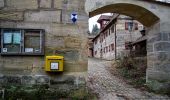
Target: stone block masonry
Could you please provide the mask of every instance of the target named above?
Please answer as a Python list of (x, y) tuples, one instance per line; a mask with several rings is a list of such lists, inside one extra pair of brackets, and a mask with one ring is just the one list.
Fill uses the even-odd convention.
[(0, 8), (3, 8), (4, 6), (4, 0), (0, 0)]
[[(83, 86), (85, 89), (85, 82), (87, 73), (87, 62), (86, 49), (85, 51), (87, 41), (86, 37), (86, 33), (88, 28), (88, 17), (84, 10), (84, 4), (85, 0), (73, 0), (77, 3), (74, 5), (69, 3), (72, 1), (67, 2), (64, 0), (0, 0), (0, 28), (13, 28), (36, 29), (45, 29), (45, 55), (43, 56), (0, 56), (0, 74), (1, 72), (0, 81), (1, 85), (23, 86), (47, 84), (51, 87), (51, 86), (55, 85), (55, 90), (59, 91), (62, 87), (63, 91), (72, 92), (72, 90), (79, 90), (78, 86)], [(45, 57), (51, 55), (59, 55), (64, 56), (64, 73), (50, 73), (44, 71)], [(72, 11), (76, 11), (81, 18), (78, 20), (77, 24), (72, 24), (70, 20), (70, 15)], [(62, 20), (62, 16), (67, 16), (64, 24)], [(66, 4), (66, 9), (64, 8), (63, 4)], [(58, 96), (60, 94), (54, 93)], [(63, 12), (63, 10), (64, 9), (67, 11)]]
[(8, 20), (19, 21), (23, 21), (24, 19), (24, 18), (23, 15), (24, 17), (23, 12), (18, 11), (14, 12), (10, 11), (12, 12), (7, 12), (3, 11), (1, 12), (0, 13), (0, 20)]
[(24, 14), (25, 21), (30, 22), (39, 22), (54, 23), (60, 23), (61, 21), (61, 10), (52, 10), (54, 11), (48, 10), (42, 10), (40, 11), (31, 11), (25, 12), (25, 16)]
[[(61, 9), (64, 7), (64, 3), (66, 6), (67, 2), (62, 2), (65, 0), (61, 1), (63, 0), (54, 0), (54, 5), (53, 3), (54, 8)], [(65, 7), (64, 9), (66, 9)]]
[[(62, 24), (61, 18), (63, 6), (62, 5), (66, 2), (62, 0), (29, 0), (31, 1), (25, 0), (27, 1), (22, 2), (22, 0), (7, 0), (6, 2), (5, 0), (5, 5), (4, 9), (1, 10), (0, 16), (1, 24), (0, 22), (0, 27), (5, 28), (10, 28), (41, 29), (45, 29), (45, 48), (46, 54), (44, 55), (52, 55), (57, 51), (64, 52), (59, 54), (62, 55), (66, 56), (66, 63), (65, 67), (68, 73), (69, 71), (77, 72), (82, 69), (78, 68), (78, 67), (80, 63), (85, 63), (87, 62), (87, 58), (84, 56), (85, 50), (81, 50), (86, 47), (84, 47), (87, 40), (83, 37), (86, 31), (87, 26), (87, 22), (88, 18), (84, 11), (84, 9), (79, 10), (78, 13), (80, 17), (81, 15), (81, 21), (78, 26), (74, 25), (69, 22), (69, 24)], [(35, 64), (31, 56), (30, 58), (26, 57), (22, 57), (23, 59), (24, 60), (20, 61), (20, 65), (17, 65), (15, 61), (9, 64), (7, 62), (4, 58), (5, 57), (0, 57), (1, 62), (4, 62), (2, 66), (3, 66), (3, 69), (7, 71), (7, 69), (14, 68), (11, 70), (19, 69), (23, 70), (31, 68), (32, 64), (34, 65)], [(44, 60), (42, 57), (36, 57), (37, 61), (36, 66), (39, 66), (42, 71)], [(67, 9), (66, 13), (64, 14), (69, 15), (70, 15), (72, 9)], [(71, 57), (69, 56), (74, 56), (75, 53), (75, 59), (70, 59)], [(72, 66), (70, 71), (67, 65), (68, 66)], [(83, 70), (84, 71), (87, 71), (85, 67)], [(20, 60), (20, 57), (15, 58)], [(80, 3), (79, 2), (75, 0), (76, 3)], [(9, 57), (10, 60), (13, 57)], [(25, 65), (24, 62), (28, 62)], [(59, 4), (58, 6), (55, 4)], [(70, 4), (66, 5), (69, 6)], [(84, 67), (87, 65), (86, 63), (85, 66)], [(18, 68), (15, 67), (18, 66)], [(76, 66), (76, 68), (73, 67)], [(72, 64), (67, 64), (70, 63)]]
[(40, 0), (40, 6), (39, 4), (40, 8), (51, 8), (52, 2), (52, 0)]
[[(82, 94), (84, 95), (80, 95), (76, 98), (83, 98), (87, 95), (86, 92), (85, 86), (86, 84), (85, 80), (83, 77), (66, 75), (57, 75), (54, 77), (50, 77), (46, 75), (34, 75), (36, 76), (30, 75), (19, 75), (11, 76), (7, 75), (9, 76), (0, 76), (0, 86), (4, 88), (0, 88), (0, 92), (5, 89), (1, 95), (0, 96), (1, 99), (7, 99), (11, 98), (15, 99), (20, 98), (34, 99), (36, 96), (36, 99), (34, 100), (41, 99), (48, 99), (53, 97), (58, 98), (70, 98), (76, 96), (76, 94)], [(74, 92), (78, 92), (75, 94), (74, 96)], [(38, 97), (37, 95), (38, 92)], [(31, 94), (31, 98), (30, 96)], [(30, 91), (32, 92), (29, 92)], [(3, 95), (5, 96), (2, 96)]]
[(20, 10), (33, 9), (37, 9), (38, 7), (38, 1), (36, 0), (23, 0), (25, 1), (21, 0), (6, 0), (6, 3), (7, 9)]

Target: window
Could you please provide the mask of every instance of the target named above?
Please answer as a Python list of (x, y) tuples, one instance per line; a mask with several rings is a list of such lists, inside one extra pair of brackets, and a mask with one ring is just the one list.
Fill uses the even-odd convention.
[(102, 43), (102, 40), (103, 36), (101, 34), (100, 36), (100, 43)]
[(106, 47), (106, 54), (108, 51), (108, 47)]
[(105, 33), (103, 33), (104, 37), (105, 40)]
[(111, 28), (111, 33), (114, 33), (114, 25), (112, 25)]
[(95, 55), (97, 55), (97, 51), (95, 51)]
[(101, 35), (101, 42), (103, 42), (103, 35)]
[(21, 52), (21, 30), (3, 30), (2, 37), (3, 42), (2, 40), (3, 44), (2, 42), (2, 52), (6, 52), (11, 53), (9, 52), (13, 53), (12, 52), (18, 53)]
[(132, 30), (134, 25), (133, 24), (135, 23), (131, 22), (125, 22), (125, 30), (133, 31)]
[(138, 30), (138, 23), (137, 22), (133, 23), (135, 22), (125, 22), (125, 30), (133, 31), (131, 30), (135, 29), (133, 30)]
[(40, 29), (1, 29), (1, 55), (44, 55), (44, 30)]
[(111, 44), (112, 51), (114, 51), (114, 44), (115, 43)]
[[(24, 52), (30, 52), (30, 49), (31, 51), (32, 52), (37, 53), (35, 52), (40, 52), (41, 47), (40, 38), (41, 40), (40, 36), (41, 38), (40, 34), (41, 35), (38, 31), (25, 31), (24, 38), (25, 42), (24, 43), (24, 48), (25, 46)], [(31, 48), (33, 49), (32, 51)]]
[(105, 32), (107, 38), (108, 35), (108, 31)]
[(138, 23), (133, 23), (135, 24), (134, 27), (135, 25), (135, 30), (138, 30)]
[(97, 44), (97, 40), (95, 40), (95, 44)]
[(106, 51), (104, 46), (104, 48), (104, 54)]

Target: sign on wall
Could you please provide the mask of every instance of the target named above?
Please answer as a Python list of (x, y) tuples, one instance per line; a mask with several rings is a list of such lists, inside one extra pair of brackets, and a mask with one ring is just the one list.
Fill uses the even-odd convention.
[(58, 70), (59, 69), (59, 65), (58, 62), (51, 62), (51, 70)]
[(73, 12), (71, 15), (71, 19), (73, 23), (76, 23), (77, 19), (77, 13)]

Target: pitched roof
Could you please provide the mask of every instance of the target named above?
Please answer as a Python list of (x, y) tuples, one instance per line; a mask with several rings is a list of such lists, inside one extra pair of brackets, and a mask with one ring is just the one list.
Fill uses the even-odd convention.
[(111, 16), (105, 15), (101, 15), (97, 21), (99, 24), (102, 20), (111, 21), (109, 20), (113, 17)]
[[(94, 37), (93, 41), (100, 36), (100, 34), (106, 30), (112, 25), (114, 25), (112, 24), (116, 22), (115, 21), (119, 15), (120, 14), (115, 14), (109, 17), (111, 18), (109, 20), (111, 21), (103, 28), (105, 29), (102, 29), (96, 37)], [(100, 19), (100, 18), (99, 17), (99, 19)]]
[(140, 37), (134, 42), (131, 44), (133, 45), (137, 44), (143, 41), (147, 40), (147, 36), (146, 35), (141, 37)]

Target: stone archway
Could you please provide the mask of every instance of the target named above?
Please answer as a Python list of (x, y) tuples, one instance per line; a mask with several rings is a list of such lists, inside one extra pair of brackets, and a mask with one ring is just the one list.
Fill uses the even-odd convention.
[[(118, 13), (130, 16), (135, 19), (142, 23), (145, 26), (149, 27), (156, 23), (158, 20), (159, 22), (159, 17), (158, 17), (153, 13), (144, 8), (137, 5), (132, 4), (120, 3), (118, 4), (113, 4), (102, 7), (91, 12), (89, 12), (89, 17), (91, 17), (95, 15), (99, 15), (98, 14), (111, 12)], [(129, 8), (128, 9), (128, 10), (125, 9)]]
[(96, 0), (90, 1), (92, 0), (86, 0), (85, 8), (90, 17), (94, 16), (98, 14), (111, 12), (116, 13), (118, 13), (130, 16), (135, 19), (142, 23), (143, 25), (147, 27), (147, 70), (146, 81), (148, 85), (149, 86), (154, 90), (159, 90), (165, 92), (169, 91), (170, 89), (170, 62), (170, 30), (170, 22), (168, 17), (170, 17), (170, 7), (165, 4), (160, 3), (151, 1), (137, 0), (103, 0)]

